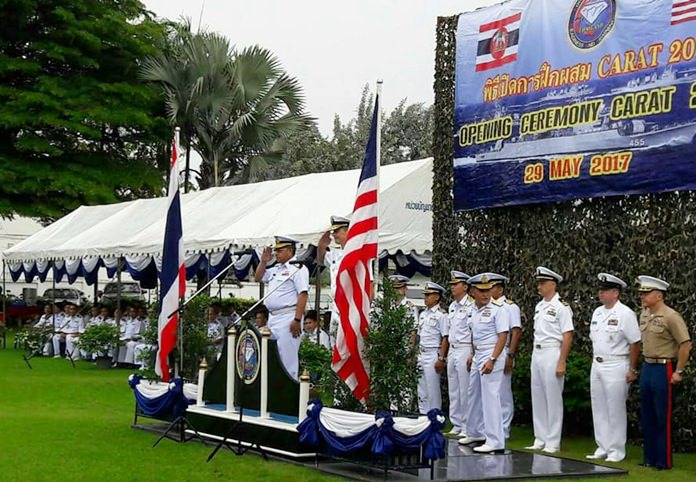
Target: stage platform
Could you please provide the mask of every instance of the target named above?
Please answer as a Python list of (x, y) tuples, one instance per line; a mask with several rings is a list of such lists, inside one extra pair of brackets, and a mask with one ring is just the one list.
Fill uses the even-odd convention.
[[(526, 479), (595, 477), (625, 475), (626, 471), (612, 467), (525, 451), (508, 451), (502, 455), (476, 455), (470, 448), (459, 445), (455, 439), (447, 439), (447, 458), (436, 461), (433, 481), (476, 481)], [(376, 482), (384, 480), (384, 471), (379, 468), (365, 466), (343, 461), (321, 458), (317, 462), (313, 453), (300, 447), (292, 424), (285, 421), (261, 420), (251, 414), (244, 417), (243, 440), (250, 435), (265, 449), (270, 457), (352, 480)], [(211, 408), (203, 409), (191, 407), (188, 415), (207, 443), (215, 444), (225, 435), (238, 415)], [(430, 469), (407, 471), (389, 471), (388, 481), (430, 481)], [(168, 424), (161, 422), (137, 424), (132, 427), (158, 434), (163, 432)], [(202, 422), (196, 415), (202, 415), (206, 421), (215, 420), (212, 424)], [(278, 448), (279, 439), (284, 439), (282, 443), (283, 449)], [(208, 410), (215, 410), (214, 417)], [(236, 442), (236, 438), (232, 436), (230, 441)]]
[[(485, 455), (475, 454), (470, 448), (459, 445), (455, 439), (448, 439), (447, 458), (436, 461), (433, 481), (475, 481), (552, 478), (554, 479), (567, 478), (613, 476), (628, 474), (623, 470), (585, 462), (540, 454), (520, 451), (509, 451), (501, 455)], [(370, 481), (384, 481), (384, 471), (339, 461), (321, 460), (317, 468), (312, 464), (303, 464), (308, 467), (314, 467), (323, 472), (353, 480)], [(430, 481), (430, 469), (421, 469), (416, 471), (390, 471), (388, 480), (399, 481)]]

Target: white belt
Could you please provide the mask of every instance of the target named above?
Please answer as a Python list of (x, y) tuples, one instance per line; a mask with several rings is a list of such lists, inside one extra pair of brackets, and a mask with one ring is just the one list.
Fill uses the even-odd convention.
[(474, 345), (474, 349), (477, 351), (484, 349), (493, 348), (497, 345), (495, 344), (484, 344), (480, 345)]
[(427, 351), (438, 350), (440, 348), (439, 346), (429, 347), (421, 346), (422, 351)]
[(473, 344), (469, 343), (452, 343), (451, 342), (450, 347), (454, 349), (461, 348), (471, 348)]
[(287, 307), (281, 308), (277, 310), (271, 311), (269, 313), (274, 316), (281, 314), (290, 312), (296, 309), (296, 305), (292, 305)]
[(554, 348), (558, 348), (562, 346), (560, 342), (547, 342), (545, 343), (535, 343), (534, 345), (534, 349)]
[(629, 355), (630, 354), (624, 354), (620, 355), (597, 355), (593, 356), (593, 360), (599, 362), (597, 363), (602, 363), (607, 361), (624, 360), (628, 359)]

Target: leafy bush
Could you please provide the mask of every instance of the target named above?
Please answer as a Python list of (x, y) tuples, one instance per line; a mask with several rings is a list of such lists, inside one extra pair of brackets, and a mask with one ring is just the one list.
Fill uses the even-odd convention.
[(408, 315), (409, 309), (405, 306), (398, 304), (396, 292), (390, 283), (385, 283), (382, 297), (376, 298), (371, 316), (371, 322), (365, 342), (365, 356), (369, 364), (370, 374), (370, 409), (376, 411), (390, 411), (403, 415), (417, 413), (417, 385), (420, 369), (416, 364), (418, 349), (410, 343), (411, 335), (414, 328), (414, 320)]
[(44, 344), (48, 342), (52, 334), (52, 327), (34, 327), (30, 326), (17, 332), (15, 336), (17, 344), (31, 354), (39, 354), (42, 352)]
[(79, 347), (87, 352), (105, 356), (105, 354), (117, 344), (119, 340), (119, 329), (117, 326), (105, 323), (95, 325), (90, 325), (79, 338), (77, 343)]

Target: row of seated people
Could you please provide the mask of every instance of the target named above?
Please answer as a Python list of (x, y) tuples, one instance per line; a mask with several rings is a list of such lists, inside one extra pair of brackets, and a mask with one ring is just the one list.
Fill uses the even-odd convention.
[[(125, 315), (119, 310), (114, 310), (113, 317), (107, 306), (92, 306), (89, 313), (82, 315), (78, 312), (78, 307), (74, 303), (66, 302), (53, 305), (48, 304), (44, 306), (44, 312), (34, 327), (51, 330), (52, 334), (44, 346), (43, 355), (58, 358), (62, 356), (75, 360), (82, 359), (92, 360), (98, 356), (112, 356), (114, 363), (141, 364), (143, 352), (153, 348), (143, 342), (143, 335), (148, 326), (147, 312), (144, 307), (131, 306), (125, 309)], [(119, 337), (120, 343), (106, 354), (100, 353), (88, 353), (78, 348), (77, 342), (81, 336), (90, 325), (108, 324), (119, 327)]]

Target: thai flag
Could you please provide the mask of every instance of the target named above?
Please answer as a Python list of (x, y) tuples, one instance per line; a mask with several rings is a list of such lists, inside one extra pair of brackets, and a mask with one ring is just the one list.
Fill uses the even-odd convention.
[(685, 22), (696, 20), (696, 0), (673, 0), (671, 14), (671, 25), (676, 25)]
[(379, 95), (375, 99), (375, 103), (371, 129), (352, 214), (343, 255), (337, 275), (337, 283), (335, 300), (340, 316), (332, 362), (332, 368), (349, 387), (358, 400), (364, 400), (369, 396), (370, 380), (363, 354), (364, 339), (367, 334), (370, 308), (371, 278), (372, 261), (377, 257), (378, 237), (378, 129)]
[(478, 72), (495, 68), (516, 61), (517, 57), (519, 38), (519, 32), (521, 17), (521, 12), (480, 26), (479, 29), (476, 64), (475, 70)]
[(160, 275), (160, 312), (158, 320), (158, 349), (155, 369), (157, 374), (165, 382), (170, 381), (170, 371), (168, 359), (176, 344), (177, 330), (179, 318), (179, 302), (185, 291), (185, 269), (183, 245), (183, 235), (181, 209), (181, 202), (178, 185), (179, 173), (177, 164), (179, 144), (179, 134), (177, 129), (172, 146), (172, 153), (168, 192), (168, 208), (165, 228), (162, 258), (162, 267)]

